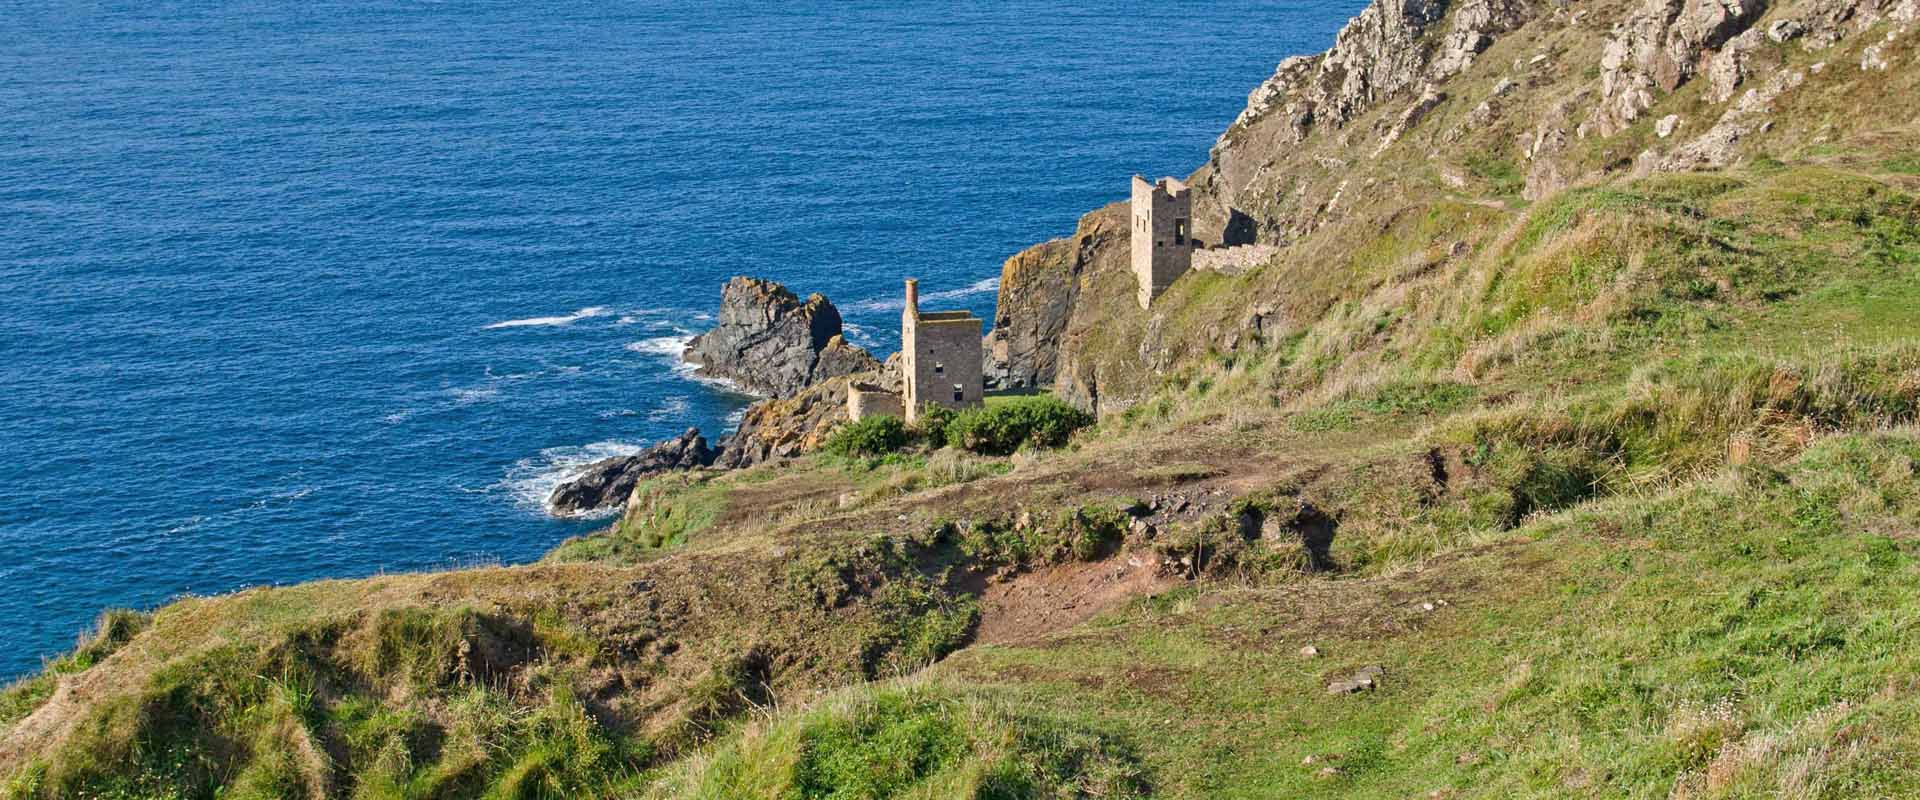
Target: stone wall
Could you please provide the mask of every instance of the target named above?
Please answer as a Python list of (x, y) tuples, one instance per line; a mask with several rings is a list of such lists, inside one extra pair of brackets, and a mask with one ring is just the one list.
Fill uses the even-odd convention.
[(888, 416), (905, 418), (903, 400), (900, 394), (877, 386), (862, 384), (850, 386), (848, 394), (848, 415), (851, 421), (858, 421), (869, 416)]
[(1279, 252), (1279, 247), (1252, 243), (1237, 246), (1194, 250), (1192, 254), (1192, 268), (1219, 272), (1231, 275), (1236, 275), (1260, 266)]
[(903, 334), (903, 371), (907, 381), (904, 401), (909, 422), (916, 418), (919, 409), (929, 405), (939, 405), (957, 409), (978, 405), (983, 402), (982, 383), (983, 378), (982, 321), (967, 311), (921, 313), (909, 323)]

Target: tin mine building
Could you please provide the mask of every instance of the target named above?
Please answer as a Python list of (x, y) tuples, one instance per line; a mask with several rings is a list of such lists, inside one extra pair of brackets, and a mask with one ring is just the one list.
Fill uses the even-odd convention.
[(1194, 248), (1191, 227), (1191, 200), (1188, 185), (1177, 179), (1165, 176), (1153, 184), (1137, 175), (1132, 178), (1130, 247), (1132, 267), (1138, 282), (1138, 302), (1145, 309), (1179, 277), (1191, 268)]
[(905, 281), (905, 303), (902, 319), (902, 375), (904, 382), (903, 401), (907, 422), (916, 421), (924, 407), (935, 405), (956, 409), (978, 406), (983, 402), (983, 377), (982, 320), (967, 311), (920, 311), (917, 280), (909, 279)]

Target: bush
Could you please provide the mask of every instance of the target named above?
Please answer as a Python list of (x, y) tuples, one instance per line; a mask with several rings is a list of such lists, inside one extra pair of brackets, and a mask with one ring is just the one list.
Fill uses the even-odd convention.
[(929, 405), (920, 412), (914, 432), (930, 445), (937, 448), (947, 443), (947, 428), (956, 416), (956, 411), (944, 406)]
[(1092, 423), (1094, 418), (1049, 395), (1018, 398), (958, 413), (945, 426), (947, 444), (981, 454), (1007, 455), (1024, 446), (1057, 447), (1065, 444), (1073, 432)]
[(878, 457), (897, 452), (908, 443), (910, 437), (903, 420), (892, 416), (879, 415), (866, 417), (842, 427), (830, 434), (822, 445), (822, 449), (829, 454), (847, 457)]

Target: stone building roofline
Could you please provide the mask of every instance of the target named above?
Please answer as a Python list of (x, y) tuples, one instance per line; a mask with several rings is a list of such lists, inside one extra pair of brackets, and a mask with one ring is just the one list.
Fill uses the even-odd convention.
[(1175, 196), (1187, 192), (1189, 187), (1184, 181), (1170, 176), (1160, 178), (1158, 181), (1150, 182), (1140, 175), (1136, 174), (1132, 177), (1133, 187), (1136, 195), (1146, 189), (1170, 196)]
[(970, 311), (962, 310), (946, 311), (921, 312), (918, 317), (921, 323), (935, 323), (969, 321), (969, 320), (978, 321), (977, 317)]

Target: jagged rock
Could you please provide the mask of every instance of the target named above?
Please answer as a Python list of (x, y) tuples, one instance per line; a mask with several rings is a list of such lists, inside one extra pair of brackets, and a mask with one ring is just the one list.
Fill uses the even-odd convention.
[(1732, 163), (1738, 155), (1738, 145), (1749, 136), (1771, 124), (1770, 115), (1771, 104), (1780, 94), (1801, 84), (1805, 80), (1806, 72), (1794, 70), (1776, 73), (1763, 86), (1749, 90), (1705, 133), (1677, 149), (1657, 166), (1662, 171), (1681, 171), (1720, 168)]
[(1709, 60), (1707, 70), (1708, 87), (1705, 94), (1707, 101), (1717, 103), (1724, 102), (1733, 97), (1736, 89), (1746, 77), (1756, 71), (1752, 62), (1760, 51), (1762, 33), (1758, 28), (1750, 28), (1727, 42), (1725, 46)]
[(1765, 10), (1764, 0), (1647, 0), (1639, 10), (1615, 26), (1602, 54), (1600, 100), (1590, 119), (1594, 130), (1605, 137), (1625, 129), (1654, 103), (1653, 91), (1670, 92), (1694, 75), (1706, 50), (1716, 49), (1752, 24)]
[(1864, 71), (1884, 71), (1890, 68), (1890, 63), (1884, 54), (1882, 45), (1876, 44), (1863, 49), (1859, 67)]
[(1572, 110), (1585, 96), (1577, 94), (1564, 99), (1552, 106), (1542, 115), (1524, 152), (1529, 164), (1523, 196), (1531, 201), (1541, 199), (1570, 184), (1574, 177), (1563, 167), (1559, 156), (1571, 144), (1568, 129), (1571, 124)]
[(1675, 114), (1670, 114), (1656, 122), (1654, 128), (1655, 134), (1662, 139), (1670, 137), (1677, 127), (1680, 121), (1679, 115)]
[(715, 464), (729, 469), (742, 468), (765, 461), (795, 457), (816, 450), (837, 425), (847, 420), (847, 397), (849, 385), (855, 382), (897, 387), (899, 379), (877, 370), (830, 378), (807, 388), (790, 397), (761, 400), (748, 408), (737, 431), (727, 441)]
[(1436, 48), (1421, 42), (1427, 28), (1449, 14), (1447, 0), (1375, 0), (1338, 33), (1334, 47), (1321, 55), (1292, 57), (1280, 62), (1273, 75), (1250, 93), (1246, 107), (1213, 147), (1213, 160), (1217, 170), (1235, 192), (1251, 181), (1264, 159), (1260, 157), (1274, 141), (1298, 144), (1319, 125), (1343, 126), (1383, 100), (1429, 82), (1438, 82), (1463, 70), (1500, 35), (1523, 24), (1534, 7), (1518, 0), (1467, 0), (1453, 5), (1452, 25)]
[(1447, 94), (1429, 85), (1418, 100), (1402, 113), (1394, 125), (1383, 138), (1374, 151), (1376, 157), (1397, 141), (1429, 112), (1447, 99)]
[(995, 317), (990, 333), (985, 337), (983, 375), (988, 388), (1017, 388), (1052, 385), (1058, 368), (1058, 341), (1070, 318), (1083, 263), (1079, 253), (1099, 231), (1085, 231), (1071, 239), (1056, 239), (1029, 248), (1009, 258), (1002, 267)]
[(820, 351), (813, 370), (812, 381), (818, 381), (833, 377), (873, 371), (881, 365), (869, 352), (847, 342), (842, 335), (834, 335)]
[(813, 384), (834, 376), (877, 369), (880, 363), (863, 350), (844, 342), (840, 313), (826, 297), (816, 293), (802, 301), (778, 283), (743, 276), (733, 278), (723, 289), (718, 326), (691, 341), (682, 358), (698, 367), (699, 374), (728, 381), (749, 392), (779, 398), (790, 397)]
[(1806, 32), (1806, 26), (1798, 20), (1788, 19), (1775, 21), (1769, 26), (1766, 34), (1768, 39), (1775, 43), (1783, 43), (1798, 38)]
[(581, 475), (555, 488), (548, 498), (547, 507), (550, 513), (561, 516), (571, 516), (617, 507), (625, 503), (636, 485), (646, 478), (666, 472), (699, 468), (712, 464), (717, 455), (697, 428), (691, 428), (678, 437), (662, 441), (638, 454), (604, 459), (589, 465)]

